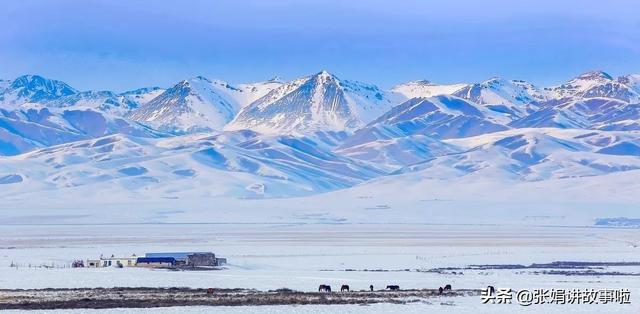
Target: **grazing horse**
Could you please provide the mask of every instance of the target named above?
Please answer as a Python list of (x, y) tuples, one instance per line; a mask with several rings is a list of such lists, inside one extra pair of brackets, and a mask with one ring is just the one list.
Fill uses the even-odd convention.
[(340, 291), (342, 292), (346, 291), (349, 292), (350, 290), (349, 285), (343, 285), (342, 284), (341, 289)]
[(399, 290), (400, 289), (398, 285), (389, 285), (385, 288), (393, 291)]
[(320, 284), (318, 291), (321, 292), (331, 292), (331, 287), (328, 285), (323, 285), (325, 284), (321, 285)]
[(439, 287), (439, 294), (442, 294), (444, 290), (442, 287)]
[(444, 288), (444, 290), (451, 290), (452, 288), (450, 284), (447, 284)]
[(374, 288), (373, 285), (370, 285), (369, 287), (371, 292), (373, 292)]

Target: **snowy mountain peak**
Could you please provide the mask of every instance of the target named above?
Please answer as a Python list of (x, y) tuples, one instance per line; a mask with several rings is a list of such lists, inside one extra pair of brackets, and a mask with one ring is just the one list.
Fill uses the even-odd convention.
[(587, 89), (600, 84), (606, 84), (612, 82), (613, 78), (608, 74), (604, 72), (600, 71), (590, 71), (581, 74), (561, 85), (560, 88), (564, 88), (568, 90), (572, 89), (578, 91), (578, 92), (587, 90)]
[(315, 75), (315, 76), (327, 79), (330, 78), (335, 78), (335, 76), (327, 71), (326, 70), (322, 70)]
[(17, 78), (11, 83), (10, 88), (16, 89), (23, 88), (30, 91), (41, 91), (46, 92), (52, 95), (57, 96), (67, 95), (78, 92), (76, 90), (67, 84), (61, 81), (49, 79), (43, 77), (38, 75), (24, 75)]
[(191, 93), (192, 89), (192, 84), (190, 80), (182, 80), (172, 87), (166, 90), (165, 93), (178, 93), (180, 92)]
[(231, 130), (244, 129), (252, 129), (266, 133), (293, 133), (311, 131), (320, 129), (333, 130), (343, 130), (356, 127), (359, 123), (358, 119), (355, 117), (338, 79), (333, 75), (324, 70), (311, 76), (298, 79), (280, 86), (241, 110), (236, 118), (227, 128)]
[(456, 84), (448, 84), (442, 85), (436, 84), (428, 80), (416, 80), (394, 86), (391, 91), (402, 96), (406, 99), (425, 97), (429, 97), (447, 94), (452, 94), (469, 85), (464, 83)]
[(124, 93), (119, 94), (135, 104), (135, 108), (139, 107), (147, 103), (164, 92), (165, 89), (158, 87), (146, 87), (124, 92)]
[(318, 130), (331, 131), (340, 131), (351, 130), (365, 123), (374, 119), (392, 106), (393, 102), (376, 86), (355, 81), (341, 80), (334, 75), (326, 71), (321, 71), (316, 74), (291, 81), (280, 86), (241, 110), (239, 114), (227, 128), (231, 130), (244, 129), (252, 129), (265, 133), (300, 133), (313, 132)]
[(640, 94), (633, 86), (627, 85), (624, 78), (616, 80), (607, 73), (600, 71), (591, 71), (582, 74), (571, 80), (559, 86), (548, 89), (555, 94), (555, 98), (562, 99), (591, 98), (601, 97), (606, 98), (612, 98), (622, 100), (628, 102), (635, 102), (640, 100)]
[(215, 88), (217, 92), (225, 91), (226, 89), (234, 91), (238, 89), (234, 87), (227, 82), (219, 79), (210, 79), (206, 77), (202, 76), (197, 76), (188, 80), (182, 81), (184, 87), (190, 89), (190, 92), (197, 93), (199, 89)]
[(322, 85), (327, 84), (339, 84), (340, 80), (334, 75), (324, 70), (322, 70), (314, 75), (310, 76), (308, 81), (310, 82), (314, 82), (314, 84)]
[(524, 81), (513, 80), (509, 81), (499, 77), (493, 77), (488, 80), (482, 82), (468, 85), (452, 94), (454, 95), (484, 106), (489, 109), (504, 116), (507, 120), (513, 120), (524, 116), (530, 112), (536, 110), (538, 103), (545, 101), (547, 97), (546, 93), (532, 84)]
[(483, 82), (481, 83), (484, 84), (488, 85), (497, 84), (503, 84), (507, 82), (506, 80), (499, 76), (493, 76)]
[(183, 80), (144, 105), (130, 113), (129, 118), (148, 125), (162, 131), (178, 133), (183, 133), (219, 130), (232, 119), (239, 105), (225, 91), (227, 84), (216, 83), (202, 76), (198, 76), (189, 80)]
[(613, 80), (613, 77), (606, 73), (607, 72), (599, 71), (590, 71), (583, 73), (582, 73), (574, 79), (579, 80), (596, 80), (600, 81), (605, 80)]
[(37, 102), (46, 101), (73, 94), (78, 92), (78, 91), (62, 81), (48, 79), (38, 75), (23, 75), (10, 82), (4, 89), (0, 89), (0, 102), (11, 105), (20, 105), (29, 102)]
[(223, 80), (217, 79), (210, 79), (204, 76), (197, 76), (190, 79), (181, 81), (177, 84), (184, 86), (185, 88), (196, 89), (205, 87), (211, 85), (223, 89), (228, 89), (234, 91), (238, 89), (231, 85), (227, 82)]
[(197, 76), (192, 78), (180, 81), (173, 87), (172, 88), (184, 89), (189, 91), (190, 93), (193, 88), (195, 88), (200, 85), (205, 85), (212, 84), (212, 81), (205, 77), (201, 76)]

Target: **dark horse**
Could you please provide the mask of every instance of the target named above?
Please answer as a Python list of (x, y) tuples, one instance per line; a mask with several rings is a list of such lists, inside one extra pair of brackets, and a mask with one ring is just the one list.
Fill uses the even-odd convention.
[(442, 294), (444, 290), (442, 287), (439, 287), (439, 294)]
[(401, 288), (397, 285), (389, 285), (385, 288), (391, 290), (393, 291), (398, 290)]
[(444, 290), (451, 290), (452, 288), (450, 284), (447, 284), (444, 288)]
[(322, 284), (324, 285), (320, 285), (318, 291), (321, 292), (331, 292), (331, 287), (330, 285), (326, 285)]
[(369, 286), (370, 290), (370, 291), (374, 291), (374, 289), (373, 285), (371, 285)]
[(349, 285), (343, 285), (342, 284), (341, 289), (340, 291), (342, 292), (346, 291), (349, 292), (350, 290)]

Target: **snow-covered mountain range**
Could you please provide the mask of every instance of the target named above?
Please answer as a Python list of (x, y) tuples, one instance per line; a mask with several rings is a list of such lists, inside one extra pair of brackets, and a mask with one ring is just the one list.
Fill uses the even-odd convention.
[(147, 195), (156, 197), (221, 196), (247, 198), (299, 196), (347, 188), (367, 182), (412, 177), (417, 181), (429, 178), (446, 182), (465, 179), (529, 182), (600, 176), (640, 169), (640, 75), (611, 76), (599, 71), (587, 72), (556, 86), (541, 87), (522, 80), (492, 78), (482, 82), (439, 85), (425, 80), (409, 82), (384, 90), (372, 84), (343, 79), (324, 71), (289, 81), (277, 79), (254, 83), (233, 84), (200, 76), (178, 82), (169, 88), (147, 87), (121, 93), (109, 91), (80, 91), (63, 82), (34, 75), (25, 75), (12, 80), (0, 81), (0, 196), (9, 198), (27, 197), (41, 191), (87, 191), (98, 188), (129, 197)]

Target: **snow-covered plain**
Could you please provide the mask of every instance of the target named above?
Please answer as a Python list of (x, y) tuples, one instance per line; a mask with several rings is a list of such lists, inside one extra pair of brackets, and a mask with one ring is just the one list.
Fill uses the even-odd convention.
[[(627, 288), (631, 290), (631, 305), (534, 305), (528, 308), (517, 305), (482, 305), (479, 297), (439, 298), (418, 304), (404, 305), (277, 307), (220, 308), (231, 313), (258, 311), (296, 313), (300, 311), (315, 311), (322, 313), (340, 309), (350, 312), (372, 313), (402, 311), (417, 313), (425, 310), (467, 312), (510, 312), (517, 311), (540, 312), (566, 311), (585, 312), (632, 312), (638, 310), (637, 296), (640, 291), (640, 281), (634, 276), (573, 276), (536, 274), (529, 270), (463, 270), (462, 274), (419, 272), (442, 267), (462, 267), (473, 264), (518, 264), (545, 263), (555, 261), (638, 261), (640, 236), (636, 229), (573, 227), (482, 225), (368, 224), (194, 224), (105, 224), (63, 225), (2, 225), (3, 234), (0, 243), (0, 288), (91, 287), (132, 286), (250, 288), (265, 290), (286, 287), (302, 291), (315, 291), (319, 284), (341, 285), (349, 284), (353, 290), (367, 289), (370, 284), (377, 288), (396, 283), (403, 288), (436, 288), (450, 283), (454, 288), (482, 288), (488, 285), (516, 289), (584, 289)], [(65, 268), (39, 268), (38, 265), (64, 266), (76, 258), (87, 258), (113, 254), (118, 255), (159, 251), (178, 251), (183, 250), (210, 250), (228, 259), (229, 265), (226, 270), (206, 272), (179, 272), (130, 268), (79, 269)], [(640, 267), (607, 267), (602, 271), (640, 272)], [(190, 313), (212, 308), (181, 308)], [(9, 267), (13, 262), (19, 268)]]

